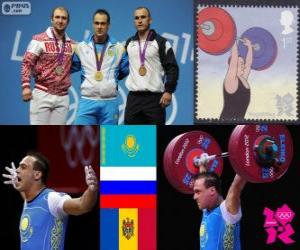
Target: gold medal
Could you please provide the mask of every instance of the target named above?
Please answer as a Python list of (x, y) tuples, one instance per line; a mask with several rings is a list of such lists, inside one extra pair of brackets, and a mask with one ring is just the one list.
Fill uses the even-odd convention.
[(147, 72), (146, 67), (143, 65), (141, 65), (139, 69), (139, 72), (140, 76), (145, 76)]
[(63, 65), (58, 65), (55, 69), (55, 71), (56, 75), (60, 75), (59, 76), (63, 74), (64, 70), (62, 66)]
[(97, 81), (101, 81), (103, 79), (103, 75), (101, 71), (97, 71), (95, 74), (95, 78)]

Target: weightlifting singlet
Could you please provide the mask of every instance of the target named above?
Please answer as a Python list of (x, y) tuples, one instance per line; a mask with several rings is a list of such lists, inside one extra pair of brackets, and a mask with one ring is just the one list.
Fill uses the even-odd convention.
[[(46, 188), (37, 195), (32, 201), (24, 203), (23, 211), (20, 222), (21, 250), (64, 250), (64, 240), (68, 216), (60, 217), (55, 217), (52, 213), (51, 215), (49, 200), (50, 193), (55, 191), (50, 189)], [(62, 193), (58, 193), (56, 194), (62, 197), (67, 195)]]
[(201, 225), (199, 232), (200, 238), (200, 250), (241, 250), (240, 237), (240, 223), (239, 221), (234, 224), (230, 224), (224, 219), (219, 205), (218, 207), (211, 211), (204, 210)]
[(250, 89), (246, 88), (240, 79), (238, 79), (238, 87), (236, 91), (232, 94), (228, 93), (225, 89), (225, 85), (223, 88), (224, 104), (222, 114), (221, 112), (220, 118), (226, 119), (237, 118), (244, 118), (246, 112), (250, 102)]

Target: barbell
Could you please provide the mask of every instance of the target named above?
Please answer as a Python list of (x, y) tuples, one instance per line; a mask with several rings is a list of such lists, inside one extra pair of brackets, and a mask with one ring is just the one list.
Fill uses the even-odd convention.
[(275, 181), (281, 177), (288, 169), (293, 157), (293, 145), (291, 136), (287, 128), (283, 125), (237, 125), (231, 134), (228, 144), (228, 152), (222, 153), (221, 149), (216, 140), (210, 135), (203, 131), (192, 131), (181, 134), (172, 139), (165, 150), (163, 160), (164, 172), (170, 184), (177, 190), (182, 193), (193, 193), (193, 187), (196, 176), (199, 174), (200, 166), (205, 165), (207, 170), (215, 173), (221, 176), (223, 169), (223, 158), (228, 157), (234, 171), (248, 181), (254, 183), (262, 183)]
[(277, 44), (275, 39), (269, 31), (260, 27), (254, 27), (250, 28), (243, 33), (239, 39), (237, 39), (237, 30), (235, 22), (231, 15), (228, 12), (221, 8), (215, 7), (208, 7), (198, 11), (197, 22), (197, 41), (198, 47), (207, 53), (213, 55), (220, 55), (229, 51), (232, 47), (235, 41), (238, 40), (238, 47), (239, 55), (245, 60), (248, 48), (242, 43), (241, 38), (248, 38), (253, 45), (253, 60), (251, 68), (255, 70), (263, 70), (269, 68), (274, 62), (277, 56)]

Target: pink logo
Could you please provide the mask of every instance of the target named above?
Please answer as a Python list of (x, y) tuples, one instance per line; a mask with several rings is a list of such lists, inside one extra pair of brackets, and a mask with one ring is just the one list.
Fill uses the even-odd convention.
[(294, 231), (290, 223), (291, 223), (295, 215), (295, 213), (285, 204), (280, 208), (278, 208), (275, 212), (270, 209), (266, 207), (263, 213), (266, 217), (264, 225), (265, 229), (268, 234), (267, 243), (268, 244), (274, 243), (276, 240), (276, 238), (279, 238), (283, 243), (287, 244), (291, 244), (295, 242), (294, 240), (289, 237), (294, 234)]

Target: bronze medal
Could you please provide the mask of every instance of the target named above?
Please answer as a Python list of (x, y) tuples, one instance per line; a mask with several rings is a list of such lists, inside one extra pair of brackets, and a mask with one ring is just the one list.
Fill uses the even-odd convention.
[(95, 78), (97, 81), (101, 81), (103, 79), (103, 75), (101, 71), (97, 71), (95, 74)]
[(64, 70), (62, 65), (58, 65), (55, 69), (55, 70), (56, 75), (60, 75), (59, 76), (63, 74)]
[(147, 72), (146, 68), (143, 64), (141, 67), (140, 65), (139, 72), (140, 76), (145, 76)]
[(152, 31), (149, 31), (147, 35), (147, 37), (145, 43), (142, 50), (141, 45), (140, 39), (138, 39), (139, 51), (139, 57), (141, 65), (139, 69), (139, 75), (141, 76), (145, 76), (147, 72), (147, 70), (144, 64), (145, 64), (145, 59), (147, 46), (151, 35), (152, 33)]

